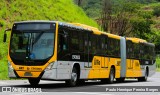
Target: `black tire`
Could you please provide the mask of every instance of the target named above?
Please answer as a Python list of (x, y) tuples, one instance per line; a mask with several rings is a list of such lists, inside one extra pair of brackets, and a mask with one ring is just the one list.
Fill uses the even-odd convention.
[(76, 86), (78, 78), (78, 76), (77, 69), (74, 67), (73, 67), (71, 75), (71, 79), (69, 80), (67, 80), (65, 81), (67, 85), (72, 87)]
[(148, 75), (148, 71), (146, 69), (145, 74), (145, 76), (144, 77), (140, 77), (139, 76), (138, 81), (142, 82), (140, 81), (147, 81)]
[(125, 78), (116, 78), (116, 81), (120, 83), (124, 82)]
[(103, 84), (108, 83), (110, 84), (114, 82), (115, 75), (115, 71), (113, 67), (110, 69), (110, 71), (109, 78), (105, 79), (101, 79), (101, 83)]
[(114, 82), (115, 75), (115, 71), (113, 67), (111, 67), (109, 77), (109, 79), (107, 79), (107, 83), (111, 84), (112, 83)]
[(29, 78), (28, 80), (30, 84), (30, 85), (35, 87), (36, 85), (37, 87), (40, 81), (40, 78)]

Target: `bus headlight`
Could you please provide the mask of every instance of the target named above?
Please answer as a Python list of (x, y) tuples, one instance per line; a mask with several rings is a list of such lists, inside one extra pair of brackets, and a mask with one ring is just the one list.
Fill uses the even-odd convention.
[(9, 60), (8, 63), (8, 68), (9, 70), (13, 70), (13, 68)]
[(54, 62), (51, 62), (46, 68), (45, 70), (51, 70), (54, 64)]

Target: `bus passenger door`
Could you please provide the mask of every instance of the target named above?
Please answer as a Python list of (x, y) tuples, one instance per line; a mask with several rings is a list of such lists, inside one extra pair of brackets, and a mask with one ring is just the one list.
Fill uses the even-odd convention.
[(109, 58), (107, 56), (107, 41), (108, 37), (105, 35), (101, 35), (100, 39), (101, 37), (101, 50), (100, 48), (101, 54), (100, 52), (101, 56), (100, 54), (101, 58), (101, 64), (99, 76), (101, 78), (107, 78), (108, 74), (107, 71), (108, 73), (108, 68), (107, 70), (109, 62)]
[(91, 47), (91, 41), (89, 41), (89, 36), (90, 32), (86, 31), (83, 32), (84, 42), (84, 63), (85, 61), (84, 66), (86, 68), (91, 68), (91, 63), (92, 61), (90, 57), (89, 51), (89, 47)]
[(59, 28), (58, 39), (58, 50), (57, 48), (58, 52), (57, 50), (58, 55), (57, 53), (58, 57), (57, 56), (58, 60), (57, 58), (58, 62), (60, 60), (65, 61), (69, 61), (70, 56), (69, 47), (69, 38), (68, 31), (62, 28)]
[(108, 68), (109, 58), (106, 57), (107, 53), (107, 41), (108, 37), (106, 35), (102, 35), (101, 38), (101, 40), (102, 44), (101, 42), (102, 48), (102, 57), (103, 55), (102, 59), (101, 68)]

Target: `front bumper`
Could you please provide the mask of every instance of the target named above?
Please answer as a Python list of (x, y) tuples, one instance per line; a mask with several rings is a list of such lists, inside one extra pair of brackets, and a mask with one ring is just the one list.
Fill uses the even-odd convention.
[(57, 79), (57, 74), (56, 76), (57, 69), (53, 69), (51, 70), (45, 70), (43, 75), (42, 75), (41, 79)]
[[(35, 77), (33, 78), (40, 77), (42, 78), (40, 79), (51, 80), (63, 80), (70, 79), (71, 75), (71, 70), (70, 65), (66, 65), (66, 63), (64, 62), (59, 62), (63, 64), (59, 65), (61, 64), (57, 65), (58, 64), (57, 60), (54, 64), (55, 65), (48, 65), (43, 71), (39, 70), (41, 71), (30, 71), (26, 69), (25, 70), (26, 67), (23, 68), (25, 69), (22, 70), (15, 70), (14, 72), (13, 68), (9, 68), (9, 73), (8, 73), (10, 78), (28, 78)], [(28, 67), (28, 68), (32, 69), (34, 67)]]

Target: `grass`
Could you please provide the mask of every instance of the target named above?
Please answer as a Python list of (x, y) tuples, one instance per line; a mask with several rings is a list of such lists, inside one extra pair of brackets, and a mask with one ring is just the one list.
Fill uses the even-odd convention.
[(5, 59), (1, 60), (0, 65), (0, 80), (10, 79), (8, 77), (8, 68), (7, 61), (8, 60)]

